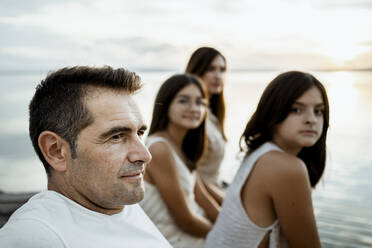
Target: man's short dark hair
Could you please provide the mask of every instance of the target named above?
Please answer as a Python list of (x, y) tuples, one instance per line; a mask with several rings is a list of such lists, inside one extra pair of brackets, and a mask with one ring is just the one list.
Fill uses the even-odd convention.
[(89, 87), (100, 87), (119, 91), (123, 90), (129, 94), (132, 94), (142, 87), (140, 77), (133, 72), (127, 70), (122, 68), (114, 69), (108, 66), (98, 68), (94, 67), (79, 66), (73, 67), (66, 67), (49, 74), (36, 88), (36, 91), (29, 105), (29, 127), (30, 137), (34, 148), (44, 166), (49, 177), (50, 175), (50, 166), (44, 157), (38, 144), (38, 140), (40, 133), (47, 130), (55, 133), (64, 139), (69, 143), (72, 154), (72, 158), (76, 158), (76, 140), (80, 131), (92, 123), (93, 119), (84, 102), (84, 98), (86, 95)]

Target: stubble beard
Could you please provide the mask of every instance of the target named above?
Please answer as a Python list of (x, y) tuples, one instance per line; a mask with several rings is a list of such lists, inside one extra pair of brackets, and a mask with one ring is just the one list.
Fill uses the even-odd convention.
[(121, 190), (120, 195), (120, 202), (125, 205), (129, 205), (137, 203), (141, 201), (144, 197), (145, 192), (144, 188), (143, 179), (141, 179), (136, 182), (132, 183), (133, 184), (129, 187), (127, 187), (123, 190)]

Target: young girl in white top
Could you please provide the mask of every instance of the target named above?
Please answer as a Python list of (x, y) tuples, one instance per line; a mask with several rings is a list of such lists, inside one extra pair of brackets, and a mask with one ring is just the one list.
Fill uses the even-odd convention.
[(202, 155), (205, 145), (205, 122), (207, 103), (206, 95), (202, 85), (195, 77), (187, 74), (179, 74), (171, 77), (162, 84), (156, 97), (151, 125), (146, 143), (152, 155), (152, 161), (147, 165), (146, 172), (144, 176), (146, 193), (144, 199), (140, 204), (162, 233), (175, 248), (182, 247), (203, 247), (205, 237), (210, 230), (219, 212), (220, 206), (208, 192), (195, 173), (198, 161)]
[(279, 75), (266, 87), (255, 112), (249, 121), (241, 138), (246, 146), (246, 156), (230, 187), (215, 225), (208, 236), (205, 248), (216, 247), (321, 247), (312, 206), (311, 189), (317, 185), (324, 171), (326, 158), (326, 139), (329, 122), (329, 107), (326, 91), (322, 84), (313, 76), (307, 73), (291, 71)]
[(226, 67), (226, 59), (219, 51), (211, 47), (200, 47), (193, 52), (187, 64), (186, 71), (199, 77), (206, 88), (209, 98), (208, 117), (206, 123), (208, 143), (206, 150), (201, 159), (197, 170), (206, 186), (207, 189), (213, 194), (217, 196), (221, 204), (224, 196), (225, 187), (219, 177), (219, 172), (224, 156), (226, 143), (227, 139), (225, 133), (224, 127), (225, 117), (225, 102), (224, 91)]

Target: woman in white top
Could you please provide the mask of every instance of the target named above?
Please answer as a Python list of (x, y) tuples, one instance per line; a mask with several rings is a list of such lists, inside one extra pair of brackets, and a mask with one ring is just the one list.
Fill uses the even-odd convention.
[(207, 122), (207, 129), (208, 145), (198, 167), (198, 172), (206, 185), (208, 190), (210, 189), (220, 193), (222, 198), (224, 194), (217, 189), (224, 188), (219, 177), (219, 172), (224, 155), (225, 147), (227, 141), (224, 129), (225, 115), (225, 103), (224, 90), (226, 66), (226, 58), (217, 50), (210, 47), (201, 47), (194, 51), (189, 60), (186, 69), (186, 73), (190, 73), (200, 77), (207, 90), (209, 97), (209, 112)]
[(152, 155), (152, 161), (148, 164), (144, 175), (146, 192), (144, 200), (140, 204), (162, 233), (174, 247), (202, 247), (206, 236), (218, 214), (220, 206), (208, 192), (194, 173), (205, 146), (205, 122), (207, 102), (203, 87), (193, 75), (181, 74), (173, 76), (164, 82), (156, 96), (151, 125), (147, 141), (147, 145)]
[(205, 248), (220, 247), (288, 247), (321, 247), (312, 206), (311, 189), (317, 185), (324, 171), (326, 158), (326, 139), (329, 122), (329, 108), (327, 95), (324, 87), (315, 77), (307, 73), (291, 71), (279, 75), (266, 87), (255, 112), (249, 121), (241, 138), (244, 142), (247, 150), (245, 158), (230, 187), (215, 225), (208, 236)]

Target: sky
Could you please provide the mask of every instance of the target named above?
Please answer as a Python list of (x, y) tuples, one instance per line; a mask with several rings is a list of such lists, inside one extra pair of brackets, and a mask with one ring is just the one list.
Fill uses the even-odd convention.
[(156, 0), (152, 1), (142, 0), (32, 0), (0, 0), (0, 71), (42, 71), (55, 69), (66, 66), (81, 65), (99, 66), (106, 65), (144, 71), (161, 70), (170, 70), (183, 71), (188, 59), (193, 51), (200, 46), (211, 46), (217, 48), (226, 56), (229, 69), (234, 70), (331, 69), (363, 69), (372, 68), (372, 1), (368, 0), (272, 0), (252, 1), (236, 0), (232, 1), (220, 0)]

